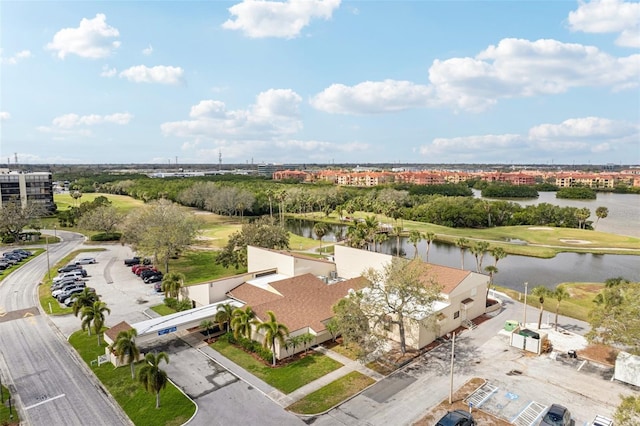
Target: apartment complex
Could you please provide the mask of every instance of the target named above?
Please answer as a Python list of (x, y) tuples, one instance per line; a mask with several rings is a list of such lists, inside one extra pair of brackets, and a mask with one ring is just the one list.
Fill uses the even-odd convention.
[(53, 196), (53, 185), (52, 174), (49, 172), (25, 172), (11, 171), (7, 169), (0, 169), (0, 206), (13, 200), (19, 200), (24, 208), (29, 202), (43, 205), (48, 211), (53, 211), (55, 207)]

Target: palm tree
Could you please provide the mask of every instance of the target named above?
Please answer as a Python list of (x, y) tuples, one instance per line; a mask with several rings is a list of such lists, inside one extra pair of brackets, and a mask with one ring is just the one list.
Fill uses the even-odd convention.
[(590, 215), (591, 214), (589, 209), (585, 207), (586, 208), (581, 208), (576, 210), (575, 215), (578, 220), (579, 229), (582, 229), (586, 228), (586, 221)]
[(166, 372), (158, 367), (163, 359), (168, 365), (169, 361), (169, 356), (164, 352), (157, 353), (159, 354), (149, 353), (145, 356), (145, 364), (140, 369), (138, 375), (138, 380), (148, 392), (156, 394), (156, 409), (160, 407), (160, 391), (166, 387), (168, 380)]
[(328, 233), (329, 229), (328, 225), (326, 223), (322, 222), (316, 222), (313, 228), (313, 231), (319, 240), (320, 242), (320, 253), (322, 253), (322, 238)]
[(460, 238), (454, 243), (460, 248), (461, 256), (461, 269), (464, 269), (464, 257), (467, 246), (469, 241), (465, 238)]
[(301, 341), (305, 350), (305, 353), (307, 353), (309, 348), (308, 345), (310, 343), (316, 338), (313, 334), (307, 332), (299, 336), (301, 339)]
[(285, 338), (289, 333), (288, 328), (283, 324), (277, 322), (275, 315), (272, 310), (266, 312), (269, 317), (269, 321), (263, 322), (257, 324), (257, 331), (264, 331), (264, 347), (270, 347), (272, 351), (273, 361), (272, 365), (276, 366), (276, 339), (281, 345), (285, 345)]
[(236, 339), (240, 336), (244, 336), (248, 339), (251, 339), (251, 328), (252, 322), (255, 317), (255, 313), (249, 305), (244, 310), (240, 308), (234, 309), (231, 321), (231, 326), (233, 330), (234, 336)]
[(396, 237), (396, 244), (397, 242), (396, 251), (396, 256), (399, 257), (400, 255), (400, 236), (402, 235), (403, 229), (401, 226), (394, 226), (392, 231), (392, 235)]
[(292, 347), (293, 351), (292, 355), (295, 355), (297, 347), (302, 344), (302, 338), (301, 340), (302, 335), (295, 335), (297, 336), (292, 336), (287, 339), (286, 343), (287, 345)]
[[(373, 243), (376, 234), (379, 228), (379, 223), (374, 215), (370, 215), (365, 217), (363, 224), (365, 233), (365, 239), (369, 244)], [(371, 248), (369, 245), (369, 251)]]
[(267, 189), (266, 192), (266, 196), (268, 197), (269, 205), (269, 209), (270, 219), (274, 218), (273, 217), (272, 201), (274, 196), (274, 191), (271, 189)]
[(200, 327), (205, 329), (207, 333), (207, 338), (211, 337), (210, 336), (210, 331), (214, 326), (214, 322), (209, 319), (204, 319), (206, 320), (202, 320), (200, 324)]
[(490, 289), (493, 285), (493, 276), (499, 272), (497, 267), (490, 265), (484, 268), (485, 272), (486, 271), (489, 276), (489, 281), (487, 289), (487, 296), (488, 294)]
[(602, 219), (606, 218), (608, 215), (608, 208), (603, 206), (597, 207), (595, 212), (597, 217), (596, 222), (594, 225), (594, 229), (595, 229), (597, 225), (599, 220)]
[(226, 303), (218, 306), (216, 314), (214, 319), (219, 325), (221, 330), (226, 323), (226, 332), (228, 333), (230, 330), (230, 324), (233, 316), (233, 312), (235, 308), (230, 304)]
[(435, 239), (436, 235), (432, 232), (428, 232), (424, 234), (424, 235), (426, 242), (426, 262), (428, 262), (429, 258), (429, 253), (431, 244)]
[(162, 289), (166, 297), (171, 297), (177, 299), (184, 284), (185, 275), (181, 273), (172, 272), (165, 275), (162, 280)]
[(570, 298), (570, 294), (563, 285), (558, 285), (551, 295), (557, 301), (555, 313), (555, 329), (557, 332), (558, 322), (558, 315), (561, 302), (566, 299)]
[(83, 331), (88, 328), (90, 336), (91, 332), (91, 325), (93, 322), (93, 327), (98, 339), (98, 345), (100, 345), (100, 334), (105, 322), (105, 312), (110, 314), (110, 310), (104, 302), (100, 301), (96, 301), (90, 306), (86, 306), (82, 308), (81, 313), (82, 322), (81, 325)]
[(140, 354), (140, 352), (135, 342), (135, 338), (137, 335), (137, 330), (134, 328), (119, 332), (113, 347), (120, 363), (124, 363), (126, 359), (130, 365), (132, 379), (135, 379), (135, 373), (134, 364), (137, 360)]
[(414, 248), (414, 258), (418, 258), (418, 243), (422, 240), (423, 236), (423, 235), (420, 231), (416, 230), (411, 230), (409, 236), (409, 241), (413, 244)]
[(533, 288), (531, 294), (539, 298), (540, 309), (538, 323), (538, 329), (540, 329), (541, 325), (544, 308), (545, 297), (550, 296), (550, 291), (544, 286), (540, 285)]
[(74, 316), (78, 316), (84, 306), (92, 306), (94, 302), (99, 300), (99, 296), (97, 295), (95, 291), (89, 288), (85, 287), (82, 292), (77, 295), (72, 307)]
[(482, 265), (484, 257), (486, 251), (489, 246), (489, 243), (485, 241), (479, 241), (471, 246), (470, 250), (476, 260), (476, 270), (479, 274), (482, 270)]
[(494, 267), (497, 267), (497, 264), (499, 260), (504, 258), (507, 257), (507, 254), (503, 248), (499, 247), (495, 247), (490, 250), (489, 250), (491, 255), (494, 259)]
[(284, 226), (285, 201), (287, 196), (287, 192), (284, 190), (280, 190), (276, 195), (276, 200), (278, 201), (279, 205), (279, 210), (280, 226)]

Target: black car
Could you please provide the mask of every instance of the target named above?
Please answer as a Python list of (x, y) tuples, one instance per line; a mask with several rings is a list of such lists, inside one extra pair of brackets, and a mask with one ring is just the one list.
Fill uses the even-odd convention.
[(145, 270), (140, 273), (140, 278), (144, 279), (154, 275), (162, 274), (162, 273), (154, 269), (147, 269), (149, 270)]
[(11, 252), (18, 253), (22, 254), (28, 257), (32, 256), (33, 254), (33, 253), (27, 250), (21, 249), (15, 249)]
[(456, 410), (449, 412), (439, 420), (436, 424), (436, 426), (475, 426), (476, 423), (471, 414), (465, 411), (461, 410)]
[(551, 406), (545, 414), (539, 424), (541, 426), (573, 426), (574, 422), (571, 418), (571, 414), (569, 410), (565, 407), (561, 405), (557, 404), (552, 404)]
[(148, 284), (150, 283), (154, 283), (162, 281), (163, 277), (163, 273), (159, 272), (155, 274), (147, 277), (143, 279), (144, 283)]
[(82, 267), (82, 266), (74, 264), (70, 264), (56, 270), (59, 273), (70, 272), (74, 270), (84, 269)]
[(151, 260), (147, 258), (143, 258), (136, 256), (132, 257), (134, 258), (126, 259), (124, 261), (124, 265), (129, 266), (131, 266), (139, 264), (149, 265), (151, 264)]

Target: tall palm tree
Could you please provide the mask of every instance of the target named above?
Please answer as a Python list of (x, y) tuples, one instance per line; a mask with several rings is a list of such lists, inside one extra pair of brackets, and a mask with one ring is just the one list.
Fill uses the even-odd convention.
[(426, 242), (426, 262), (430, 261), (429, 260), (429, 254), (431, 243), (435, 240), (436, 234), (432, 232), (428, 232), (424, 234), (424, 235)]
[(78, 316), (84, 306), (92, 306), (94, 302), (99, 300), (99, 296), (97, 295), (95, 291), (87, 287), (85, 287), (82, 292), (77, 295), (72, 306), (74, 316)]
[(214, 329), (214, 322), (209, 319), (205, 319), (201, 321), (200, 326), (200, 327), (205, 329), (207, 332), (207, 338), (210, 337), (210, 331), (213, 327)]
[(376, 233), (374, 237), (374, 251), (378, 252), (378, 247), (382, 247), (380, 246), (389, 239), (388, 235), (385, 233)]
[(276, 340), (283, 346), (285, 343), (285, 338), (290, 333), (286, 325), (277, 322), (275, 315), (272, 310), (266, 312), (269, 317), (269, 321), (258, 323), (257, 326), (257, 331), (264, 331), (264, 347), (271, 347), (273, 364), (271, 365), (276, 366)]
[(279, 210), (280, 226), (284, 226), (285, 201), (287, 196), (287, 192), (284, 190), (282, 190), (276, 193), (276, 200), (278, 201), (279, 205)]
[(539, 298), (540, 309), (538, 323), (538, 329), (540, 329), (541, 325), (544, 308), (545, 297), (550, 296), (550, 291), (544, 286), (540, 285), (533, 288), (531, 294)]
[(322, 253), (322, 238), (327, 234), (329, 230), (329, 226), (326, 223), (322, 222), (317, 222), (313, 227), (313, 231), (315, 235), (316, 235), (320, 242), (320, 253)]
[(229, 332), (234, 309), (236, 309), (230, 304), (226, 303), (218, 306), (214, 320), (219, 324), (221, 329), (226, 323), (226, 332)]
[(489, 250), (491, 255), (494, 259), (494, 267), (497, 267), (497, 264), (499, 260), (504, 258), (507, 257), (507, 254), (503, 248), (499, 247), (495, 247), (490, 250)]
[(485, 253), (488, 247), (489, 247), (489, 243), (485, 241), (478, 241), (469, 248), (476, 260), (476, 270), (479, 274), (482, 270), (482, 265), (484, 258)]
[(138, 380), (148, 392), (156, 394), (156, 409), (160, 407), (160, 391), (166, 387), (168, 380), (166, 372), (158, 367), (160, 362), (164, 360), (168, 365), (169, 361), (169, 356), (164, 352), (157, 353), (159, 354), (149, 353), (145, 356), (145, 364), (140, 369), (138, 375)]
[(557, 332), (558, 322), (558, 317), (560, 305), (563, 300), (570, 298), (570, 294), (563, 285), (558, 285), (551, 295), (557, 302), (555, 313), (555, 329)]
[(455, 242), (456, 246), (460, 248), (461, 256), (461, 269), (464, 269), (464, 260), (465, 252), (467, 248), (469, 241), (465, 238), (460, 238)]
[(249, 305), (244, 310), (240, 308), (235, 309), (232, 316), (231, 325), (234, 335), (236, 339), (240, 336), (246, 337), (247, 339), (251, 339), (251, 335), (252, 327), (251, 329), (252, 322), (255, 317), (255, 313)]
[(399, 257), (400, 255), (400, 236), (402, 235), (403, 229), (401, 226), (394, 226), (392, 230), (392, 235), (396, 237), (396, 256)]
[(268, 197), (269, 205), (269, 209), (270, 219), (274, 218), (273, 217), (272, 201), (274, 196), (274, 191), (271, 189), (267, 189), (266, 192), (266, 196)]
[[(374, 242), (375, 235), (379, 229), (379, 223), (374, 215), (370, 215), (365, 217), (363, 224), (365, 232), (365, 237), (366, 241), (370, 244)], [(369, 246), (369, 251), (371, 248)]]
[(81, 325), (83, 331), (88, 328), (90, 336), (91, 332), (91, 323), (93, 327), (98, 339), (98, 345), (100, 345), (100, 334), (105, 322), (105, 313), (110, 313), (111, 311), (103, 301), (96, 301), (90, 306), (86, 306), (82, 308), (81, 313), (82, 322)]
[(124, 363), (127, 360), (130, 365), (132, 379), (135, 379), (135, 372), (134, 365), (140, 355), (140, 351), (135, 342), (135, 339), (137, 335), (137, 330), (134, 328), (119, 332), (113, 347), (120, 363)]
[(493, 285), (493, 279), (495, 275), (499, 272), (497, 267), (491, 265), (487, 265), (484, 269), (487, 273), (489, 276), (489, 281), (487, 289), (487, 296), (488, 294), (490, 289)]
[(595, 212), (597, 217), (596, 221), (594, 225), (594, 229), (595, 229), (600, 219), (603, 219), (607, 217), (609, 212), (607, 207), (601, 206), (597, 208)]
[(422, 239), (423, 235), (420, 231), (416, 230), (411, 230), (409, 236), (409, 241), (413, 244), (414, 248), (414, 258), (418, 258), (418, 247), (417, 247), (419, 243)]
[(162, 280), (162, 290), (166, 297), (171, 297), (177, 299), (184, 284), (185, 275), (181, 273), (172, 272), (165, 275)]

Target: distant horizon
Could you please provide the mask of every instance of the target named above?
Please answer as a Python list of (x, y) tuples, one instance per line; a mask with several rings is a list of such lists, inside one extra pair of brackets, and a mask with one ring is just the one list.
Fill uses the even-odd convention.
[(352, 164), (601, 164), (640, 163), (640, 4), (639, 0), (499, 1), (471, 1), (234, 0), (206, 2), (150, 1), (52, 2), (4, 1), (0, 18), (0, 159), (18, 157), (23, 164), (111, 164), (169, 164), (179, 157), (179, 164)]

